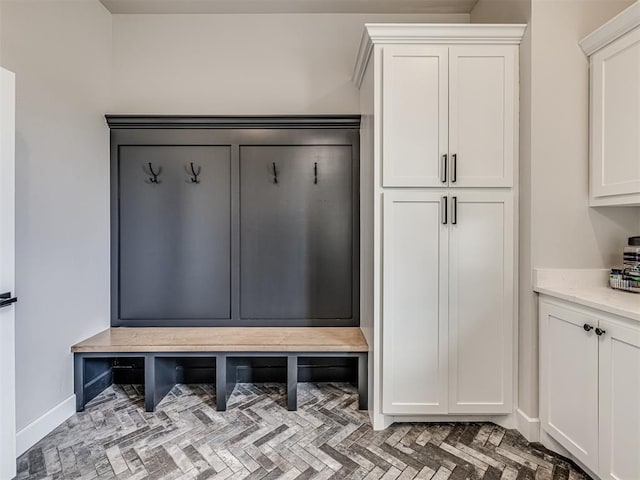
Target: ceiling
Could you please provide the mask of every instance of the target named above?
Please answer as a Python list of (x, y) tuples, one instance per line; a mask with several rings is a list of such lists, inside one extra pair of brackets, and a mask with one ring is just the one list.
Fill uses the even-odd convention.
[(478, 0), (100, 0), (111, 13), (118, 14), (171, 14), (188, 13), (192, 14), (205, 13), (353, 13), (469, 13)]

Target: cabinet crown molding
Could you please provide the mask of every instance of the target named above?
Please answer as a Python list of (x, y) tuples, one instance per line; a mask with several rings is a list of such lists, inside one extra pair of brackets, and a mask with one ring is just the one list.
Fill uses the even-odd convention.
[(527, 24), (365, 24), (357, 56), (352, 80), (360, 88), (374, 45), (397, 44), (475, 44), (490, 45), (503, 44), (520, 45)]
[(588, 57), (631, 30), (640, 26), (640, 1), (634, 3), (580, 41), (579, 44), (583, 51)]

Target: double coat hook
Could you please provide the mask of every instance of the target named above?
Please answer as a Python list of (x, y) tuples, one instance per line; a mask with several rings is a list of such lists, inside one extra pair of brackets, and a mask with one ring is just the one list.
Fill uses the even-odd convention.
[(200, 182), (199, 178), (198, 178), (201, 172), (201, 165), (196, 168), (194, 167), (194, 163), (190, 161), (190, 173), (192, 176), (190, 179), (192, 183), (199, 184)]
[(148, 163), (149, 174), (152, 175), (149, 179), (149, 182), (155, 184), (159, 184), (160, 182), (158, 178), (162, 171), (162, 167), (159, 167), (157, 172), (155, 171), (154, 170), (151, 162)]

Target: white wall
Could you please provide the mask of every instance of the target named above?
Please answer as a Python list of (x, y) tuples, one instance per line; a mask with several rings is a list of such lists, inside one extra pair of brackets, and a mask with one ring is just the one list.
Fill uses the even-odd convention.
[(364, 22), (468, 22), (469, 15), (307, 14), (269, 14), (263, 15), (113, 15), (114, 48), (114, 111), (120, 113), (259, 114), (351, 113), (359, 112), (359, 93), (351, 78)]
[(471, 11), (470, 18), (471, 23), (529, 23), (531, 15), (531, 4), (532, 0), (479, 0)]
[[(0, 64), (16, 73), (17, 98), (16, 119), (16, 290), (19, 300), (16, 309), (17, 423), (19, 447), (48, 423), (46, 418), (24, 430), (37, 419), (73, 396), (71, 344), (109, 326), (109, 198), (108, 193), (109, 137), (103, 116), (110, 109), (111, 65), (111, 15), (95, 0), (29, 1), (2, 1), (1, 43)], [(68, 400), (56, 415), (69, 411), (72, 402)]]
[(538, 417), (538, 333), (536, 297), (532, 290), (531, 275), (533, 268), (572, 268), (609, 267), (619, 263), (621, 252), (627, 237), (638, 231), (640, 209), (631, 207), (588, 208), (588, 60), (578, 46), (579, 40), (630, 4), (632, 0), (479, 0), (471, 14), (471, 22), (529, 22), (527, 33), (521, 46), (520, 153), (520, 249), (519, 370), (519, 407), (528, 417)]
[(534, 0), (532, 21), (534, 25), (533, 57), (532, 192), (532, 221), (534, 228), (533, 256), (535, 267), (609, 267), (620, 263), (622, 249), (626, 242), (626, 237), (636, 230), (640, 209), (633, 207), (588, 208), (588, 128), (589, 62), (579, 47), (578, 41), (632, 3), (632, 0), (566, 0), (561, 2), (550, 0)]

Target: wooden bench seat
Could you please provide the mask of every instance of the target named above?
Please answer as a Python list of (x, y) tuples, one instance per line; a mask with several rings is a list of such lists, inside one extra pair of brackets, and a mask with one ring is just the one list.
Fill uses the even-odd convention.
[(177, 359), (192, 357), (215, 357), (215, 377), (217, 410), (223, 411), (236, 383), (237, 367), (239, 358), (270, 357), (285, 357), (287, 368), (287, 402), (289, 410), (296, 410), (297, 404), (298, 357), (356, 357), (358, 365), (359, 408), (367, 409), (367, 359), (368, 345), (359, 327), (144, 327), (130, 328), (120, 327), (108, 329), (71, 347), (74, 357), (74, 370), (76, 401), (76, 411), (83, 411), (85, 404), (113, 382), (112, 363), (115, 358), (144, 358), (145, 382), (145, 406), (147, 411), (154, 411), (156, 406), (177, 382)]

